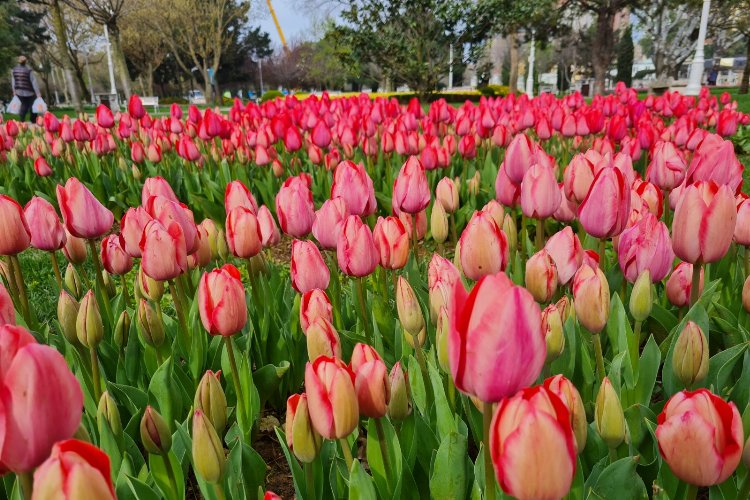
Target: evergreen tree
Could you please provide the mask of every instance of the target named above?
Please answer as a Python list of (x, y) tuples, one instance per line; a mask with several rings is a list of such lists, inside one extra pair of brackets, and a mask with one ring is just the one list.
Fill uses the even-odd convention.
[(617, 80), (624, 82), (629, 88), (632, 83), (632, 73), (634, 53), (634, 47), (632, 39), (632, 30), (629, 25), (622, 34), (618, 43), (617, 66)]

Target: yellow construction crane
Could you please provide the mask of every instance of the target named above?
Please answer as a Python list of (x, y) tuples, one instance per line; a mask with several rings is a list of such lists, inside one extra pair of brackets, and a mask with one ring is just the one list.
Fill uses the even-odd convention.
[(284, 50), (288, 52), (289, 50), (287, 43), (280, 24), (272, 4), (271, 0), (266, 0), (270, 12), (276, 27), (282, 43)]

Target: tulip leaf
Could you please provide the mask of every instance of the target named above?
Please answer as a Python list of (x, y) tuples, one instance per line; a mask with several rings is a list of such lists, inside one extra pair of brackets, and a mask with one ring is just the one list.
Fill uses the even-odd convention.
[(650, 405), (652, 395), (656, 382), (660, 365), (661, 353), (652, 335), (650, 337), (642, 351), (640, 359), (640, 370), (637, 383), (635, 388), (633, 402), (646, 406)]
[(410, 385), (412, 398), (418, 410), (423, 416), (427, 415), (428, 407), (425, 386), (425, 382), (423, 379), (421, 370), (418, 363), (414, 357), (410, 355), (408, 359), (408, 372), (409, 374), (408, 381)]
[[(612, 298), (609, 318), (607, 322), (606, 329), (613, 352), (617, 355), (624, 353), (628, 353), (628, 340), (633, 334), (626, 311), (620, 298), (619, 294), (615, 293)], [(638, 371), (638, 366), (631, 366), (629, 357), (623, 360), (625, 386), (631, 388), (634, 386)]]
[[(151, 474), (155, 482), (164, 495), (167, 500), (181, 500), (185, 498), (185, 482), (181, 465), (175, 454), (171, 450), (166, 458), (157, 455), (149, 454), (149, 466)], [(173, 490), (165, 460), (170, 460), (171, 471), (173, 471), (178, 492)]]
[(376, 494), (372, 479), (364, 470), (360, 464), (359, 460), (354, 459), (349, 478), (349, 500), (374, 500), (378, 498)]
[(282, 378), (290, 368), (290, 363), (287, 361), (283, 361), (277, 366), (270, 364), (264, 366), (253, 373), (253, 380), (256, 385), (261, 404), (262, 405), (273, 395), (278, 388)]
[(438, 500), (459, 500), (465, 498), (467, 489), (467, 472), (466, 467), (462, 467), (467, 456), (467, 438), (454, 431), (444, 436), (435, 456), (434, 465), (430, 475), (430, 490), (432, 498)]
[(182, 400), (178, 395), (178, 389), (174, 381), (174, 374), (172, 368), (172, 358), (168, 358), (159, 368), (151, 379), (148, 390), (149, 394), (149, 402), (158, 408), (159, 412), (164, 418), (170, 429), (174, 429), (174, 422), (183, 415)]
[(98, 417), (99, 442), (99, 446), (110, 458), (110, 464), (111, 474), (113, 478), (117, 477), (121, 466), (122, 456), (122, 448), (114, 434), (109, 423), (106, 419)]
[(266, 465), (260, 455), (247, 444), (237, 438), (231, 448), (227, 462), (227, 482), (229, 486), (228, 496), (232, 498), (252, 498), (257, 489), (263, 486), (266, 469)]
[(275, 427), (275, 431), (279, 444), (287, 460), (292, 476), (295, 492), (297, 498), (303, 498), (302, 493), (305, 489), (305, 479), (303, 471), (298, 462), (287, 446), (287, 440), (283, 431), (279, 427)]
[[(666, 355), (664, 361), (664, 368), (662, 371), (662, 381), (665, 393), (667, 397), (671, 397), (682, 388), (682, 384), (675, 375), (672, 368), (672, 362), (674, 347), (681, 332), (685, 324), (689, 321), (694, 321), (702, 330), (705, 335), (708, 335), (709, 329), (709, 318), (702, 301), (707, 300), (707, 294), (704, 293), (683, 319), (663, 342), (660, 346), (661, 353), (664, 353), (666, 348)], [(713, 289), (716, 282), (712, 282), (709, 288)]]
[(708, 375), (702, 386), (709, 388), (713, 392), (720, 395), (725, 394), (727, 388), (728, 380), (737, 362), (742, 358), (748, 347), (747, 343), (736, 345), (718, 353), (710, 358)]
[(636, 468), (638, 464), (638, 459), (629, 456), (616, 461), (604, 468), (598, 476), (595, 483), (588, 487), (586, 496), (592, 498), (597, 498), (640, 499), (648, 498), (647, 490), (643, 481), (637, 473)]
[[(378, 422), (372, 418), (368, 420), (367, 435), (367, 458), (376, 486), (381, 498), (397, 498), (397, 483), (401, 481), (403, 472), (402, 460), (403, 461), (399, 440), (388, 418), (379, 419), (383, 435), (381, 441), (378, 430)], [(385, 452), (388, 459), (388, 470), (384, 462), (381, 447), (385, 447)]]
[(456, 419), (460, 417), (455, 415), (449, 404), (444, 391), (442, 378), (431, 359), (428, 363), (428, 369), (434, 397), (437, 420), (437, 428), (439, 439), (443, 439), (450, 434), (457, 432)]
[(118, 498), (127, 498), (130, 494), (134, 495), (131, 497), (140, 500), (160, 500), (159, 495), (146, 484), (133, 477), (128, 476), (126, 479), (126, 483), (128, 490), (121, 496), (118, 491)]

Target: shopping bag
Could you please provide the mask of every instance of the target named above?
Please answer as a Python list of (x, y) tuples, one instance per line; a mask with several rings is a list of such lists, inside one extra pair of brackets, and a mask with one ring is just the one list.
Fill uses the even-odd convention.
[(36, 114), (43, 114), (47, 112), (47, 106), (43, 99), (39, 97), (39, 98), (35, 99), (35, 100), (32, 106), (32, 112)]
[(19, 100), (18, 96), (14, 96), (8, 105), (6, 109), (7, 114), (12, 114), (17, 115), (20, 113), (21, 103), (20, 98)]

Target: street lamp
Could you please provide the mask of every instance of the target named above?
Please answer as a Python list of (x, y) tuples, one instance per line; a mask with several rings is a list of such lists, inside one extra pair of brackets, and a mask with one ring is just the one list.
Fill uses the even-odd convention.
[(531, 32), (531, 44), (528, 62), (529, 67), (526, 82), (526, 93), (528, 97), (532, 98), (534, 95), (534, 78), (533, 76), (535, 60), (535, 33), (533, 29)]
[(696, 46), (696, 51), (690, 68), (688, 84), (685, 90), (685, 95), (698, 95), (700, 91), (705, 64), (704, 49), (710, 5), (710, 0), (704, 0), (703, 5), (700, 23), (699, 34)]

